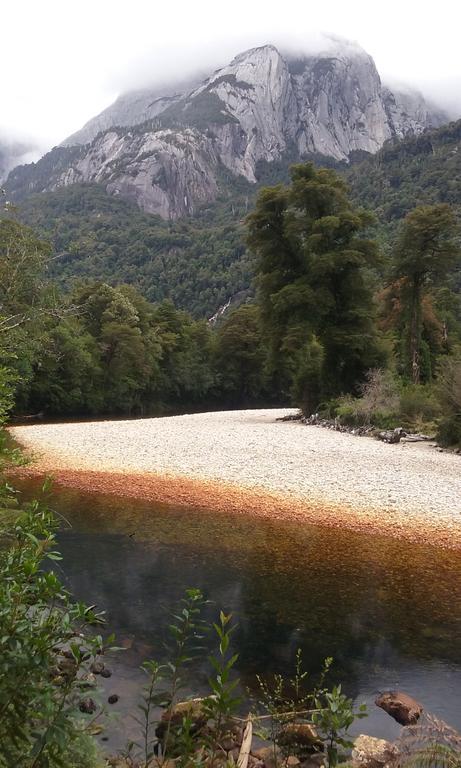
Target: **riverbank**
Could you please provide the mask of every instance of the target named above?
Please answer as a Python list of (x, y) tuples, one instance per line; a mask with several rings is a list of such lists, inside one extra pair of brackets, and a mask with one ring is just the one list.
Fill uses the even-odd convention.
[(33, 455), (33, 463), (21, 471), (31, 475), (51, 473), (59, 485), (214, 511), (229, 511), (375, 533), (429, 543), (448, 548), (461, 549), (461, 462), (459, 456), (437, 452), (426, 443), (389, 445), (294, 422), (282, 422), (277, 419), (293, 411), (289, 409), (262, 409), (198, 414), (150, 419), (11, 427), (11, 435)]

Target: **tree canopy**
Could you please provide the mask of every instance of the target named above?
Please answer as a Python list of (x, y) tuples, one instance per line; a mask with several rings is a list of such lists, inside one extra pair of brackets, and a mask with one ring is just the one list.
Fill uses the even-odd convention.
[(311, 163), (291, 167), (291, 185), (264, 189), (259, 193), (254, 212), (248, 218), (248, 243), (257, 256), (257, 278), (263, 325), (269, 345), (270, 372), (276, 377), (285, 391), (295, 392), (304, 408), (311, 409), (317, 406), (320, 399), (353, 390), (363, 377), (366, 370), (376, 364), (380, 357), (375, 321), (372, 291), (367, 278), (367, 269), (377, 264), (377, 245), (365, 235), (371, 219), (369, 214), (353, 207), (348, 197), (345, 183), (333, 170), (315, 169)]

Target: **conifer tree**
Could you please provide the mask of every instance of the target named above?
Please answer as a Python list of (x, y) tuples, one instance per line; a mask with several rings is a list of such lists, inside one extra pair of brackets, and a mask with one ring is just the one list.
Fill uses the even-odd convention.
[(422, 339), (422, 322), (423, 300), (429, 287), (446, 284), (449, 272), (460, 260), (461, 251), (457, 239), (459, 228), (452, 209), (445, 203), (435, 205), (421, 205), (408, 213), (401, 226), (395, 253), (395, 269), (396, 277), (402, 280), (404, 289), (401, 293), (407, 314), (407, 340), (408, 358), (407, 365), (413, 384), (419, 384), (421, 379)]
[(271, 372), (278, 377), (280, 385), (286, 392), (291, 391), (305, 410), (315, 408), (319, 400), (350, 391), (362, 380), (366, 370), (378, 363), (380, 355), (374, 318), (373, 296), (368, 279), (367, 268), (377, 263), (377, 244), (363, 234), (373, 219), (366, 212), (354, 208), (349, 200), (344, 182), (331, 170), (317, 169), (311, 164), (300, 164), (291, 167), (291, 185), (264, 189), (260, 192), (254, 212), (248, 217), (248, 243), (257, 256), (257, 273), (262, 320), (270, 352)]

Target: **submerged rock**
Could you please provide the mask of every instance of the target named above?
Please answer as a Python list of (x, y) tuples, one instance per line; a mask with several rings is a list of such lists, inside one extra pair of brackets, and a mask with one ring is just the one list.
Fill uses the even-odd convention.
[(79, 709), (81, 713), (87, 714), (91, 714), (95, 712), (97, 708), (96, 704), (92, 698), (87, 698), (80, 701), (79, 705)]

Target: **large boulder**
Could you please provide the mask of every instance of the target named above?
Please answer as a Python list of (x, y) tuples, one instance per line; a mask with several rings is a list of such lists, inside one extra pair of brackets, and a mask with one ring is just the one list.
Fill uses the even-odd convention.
[(204, 705), (205, 699), (201, 698), (195, 698), (190, 700), (179, 702), (172, 707), (164, 711), (158, 724), (156, 730), (156, 736), (162, 742), (169, 725), (174, 728), (180, 726), (186, 717), (191, 721), (191, 732), (194, 734), (199, 732), (206, 724), (208, 719)]
[(398, 753), (397, 747), (391, 743), (385, 740), (365, 735), (360, 735), (355, 739), (351, 757), (353, 764), (358, 767), (369, 768), (383, 768), (393, 762)]
[(376, 705), (384, 710), (402, 726), (413, 725), (418, 721), (423, 711), (422, 705), (405, 693), (400, 691), (388, 691), (382, 693), (375, 701)]
[(266, 746), (261, 748), (252, 750), (251, 755), (259, 761), (266, 768), (277, 768), (283, 764), (283, 758), (281, 750), (278, 746)]
[(312, 751), (318, 751), (323, 749), (323, 743), (319, 736), (317, 731), (311, 723), (288, 723), (283, 725), (279, 733), (278, 742), (282, 747), (300, 747), (312, 749)]

